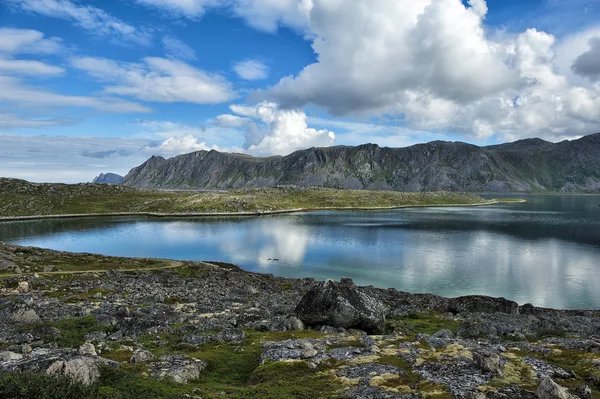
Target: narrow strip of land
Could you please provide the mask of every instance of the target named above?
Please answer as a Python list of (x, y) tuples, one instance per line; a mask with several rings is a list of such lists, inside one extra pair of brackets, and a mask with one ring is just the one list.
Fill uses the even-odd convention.
[(505, 199), (487, 200), (472, 193), (438, 192), (420, 192), (414, 193), (383, 191), (341, 190), (317, 188), (285, 187), (246, 189), (216, 192), (175, 192), (137, 189), (129, 187), (92, 184), (67, 185), (63, 184), (36, 184), (14, 179), (0, 179), (0, 221), (30, 220), (34, 219), (112, 216), (185, 217), (251, 216), (326, 210), (381, 210), (417, 207), (481, 206), (524, 201)]
[(18, 221), (44, 219), (71, 218), (96, 217), (119, 217), (132, 216), (166, 218), (219, 217), (252, 216), (297, 213), (323, 211), (336, 211), (359, 210), (369, 211), (382, 210), (388, 210), (412, 208), (445, 207), (475, 207), (514, 203), (525, 203), (525, 200), (512, 200), (492, 200), (481, 203), (463, 204), (442, 204), (420, 205), (405, 205), (373, 207), (322, 207), (289, 209), (266, 211), (257, 210), (248, 212), (244, 211), (236, 212), (209, 212), (187, 213), (170, 213), (148, 212), (120, 212), (98, 213), (62, 214), (19, 216), (4, 216), (0, 217), (0, 221)]

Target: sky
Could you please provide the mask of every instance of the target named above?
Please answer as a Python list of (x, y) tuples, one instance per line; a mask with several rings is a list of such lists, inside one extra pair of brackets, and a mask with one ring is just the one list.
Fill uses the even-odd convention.
[(285, 155), (303, 148), (372, 143), (396, 148), (435, 140), (461, 141), (484, 145), (535, 137), (555, 142), (600, 132), (600, 0), (119, 0), (0, 0), (0, 176), (43, 182), (84, 182), (103, 172), (124, 174), (153, 155), (169, 157), (200, 150), (211, 150), (246, 153), (256, 156)]

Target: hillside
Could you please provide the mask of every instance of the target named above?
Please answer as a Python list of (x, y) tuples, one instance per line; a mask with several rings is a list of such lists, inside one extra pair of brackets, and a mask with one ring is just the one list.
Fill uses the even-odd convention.
[(47, 184), (32, 183), (22, 180), (0, 178), (0, 218), (8, 217), (86, 214), (155, 214), (159, 215), (222, 214), (255, 214), (305, 209), (388, 208), (416, 206), (465, 205), (485, 205), (493, 203), (473, 194), (443, 192), (421, 193), (401, 193), (385, 191), (359, 191), (316, 188), (303, 188), (285, 187), (254, 189), (242, 189), (223, 192), (174, 192), (133, 188), (120, 185), (96, 184)]
[(315, 186), (341, 189), (415, 191), (533, 192), (538, 191), (561, 192), (600, 192), (600, 134), (593, 134), (577, 140), (552, 143), (539, 139), (528, 139), (500, 145), (481, 147), (465, 143), (436, 141), (404, 148), (389, 148), (371, 144), (354, 147), (340, 146), (325, 148), (313, 148), (296, 152), (284, 157), (254, 158), (247, 155), (200, 151), (167, 159), (155, 156), (128, 173), (123, 184), (136, 187), (182, 189), (224, 189), (248, 187), (269, 187), (279, 185)]

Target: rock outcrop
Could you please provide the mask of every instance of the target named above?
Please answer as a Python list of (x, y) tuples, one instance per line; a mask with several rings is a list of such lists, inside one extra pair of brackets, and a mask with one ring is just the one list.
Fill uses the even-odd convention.
[(340, 283), (330, 280), (319, 283), (306, 294), (296, 308), (296, 314), (303, 323), (310, 326), (327, 326), (359, 329), (371, 333), (381, 333), (385, 326), (385, 317), (386, 309), (382, 303), (359, 290), (350, 279), (342, 279)]
[(355, 147), (342, 146), (302, 150), (283, 157), (255, 158), (248, 155), (201, 151), (166, 159), (154, 156), (140, 166), (131, 170), (124, 178), (124, 185), (147, 188), (184, 189), (220, 189), (285, 185), (308, 186), (348, 189), (366, 189), (408, 191), (425, 191), (524, 192), (545, 190), (555, 192), (600, 192), (600, 133), (587, 136), (577, 140), (552, 143), (537, 139), (528, 139), (506, 144), (484, 147), (458, 142), (434, 142), (403, 148), (383, 148), (371, 143)]

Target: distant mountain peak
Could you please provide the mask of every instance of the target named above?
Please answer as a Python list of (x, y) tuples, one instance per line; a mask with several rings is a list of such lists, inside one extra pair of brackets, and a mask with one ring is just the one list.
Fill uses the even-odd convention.
[(124, 177), (114, 173), (101, 173), (101, 174), (93, 179), (93, 183), (110, 184), (121, 184), (123, 181)]

